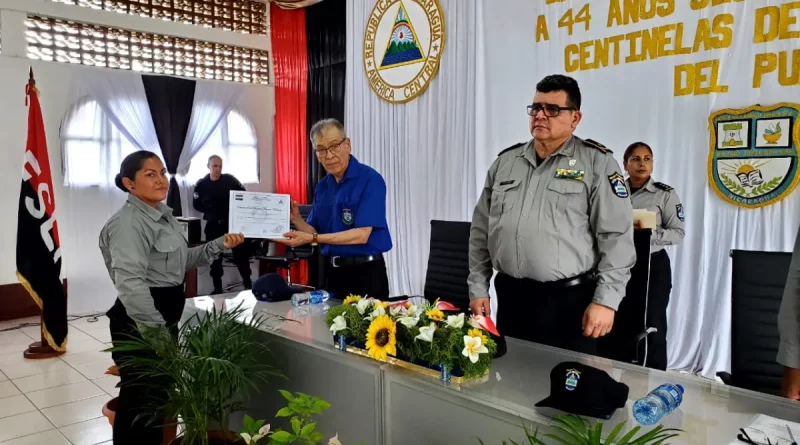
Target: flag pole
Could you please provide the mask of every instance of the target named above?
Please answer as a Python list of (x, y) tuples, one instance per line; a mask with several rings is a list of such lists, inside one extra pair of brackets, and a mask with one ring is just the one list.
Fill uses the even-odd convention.
[[(35, 342), (30, 344), (27, 350), (23, 354), (25, 359), (43, 359), (56, 357), (65, 353), (65, 351), (59, 351), (51, 347), (48, 343), (45, 336), (45, 325), (43, 311), (40, 315), (40, 341)], [(36, 83), (32, 67), (29, 67), (29, 78), (26, 97), (26, 104), (28, 103), (27, 96), (29, 94), (37, 94)]]

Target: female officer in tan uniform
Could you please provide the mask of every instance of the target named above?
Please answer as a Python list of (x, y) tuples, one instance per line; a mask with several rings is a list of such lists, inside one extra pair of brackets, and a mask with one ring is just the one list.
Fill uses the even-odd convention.
[[(118, 298), (108, 313), (112, 342), (117, 346), (119, 341), (130, 340), (132, 336), (139, 336), (134, 325), (152, 327), (175, 326), (181, 317), (185, 301), (183, 285), (186, 271), (199, 266), (208, 265), (225, 249), (230, 249), (242, 243), (243, 235), (226, 235), (199, 247), (189, 248), (180, 226), (169, 207), (161, 202), (166, 199), (169, 185), (165, 167), (157, 155), (147, 151), (138, 151), (125, 158), (114, 183), (129, 195), (127, 201), (119, 211), (111, 217), (102, 230), (99, 239), (100, 249), (110, 276), (118, 292)], [(120, 365), (121, 386), (113, 434), (114, 444), (159, 445), (163, 439), (160, 425), (147, 425), (149, 418), (136, 419), (148, 397), (144, 388), (128, 385), (132, 379), (131, 370)], [(113, 352), (113, 360), (118, 364), (131, 352)]]
[[(623, 165), (629, 176), (627, 184), (630, 191), (631, 201), (634, 209), (645, 209), (656, 213), (657, 223), (651, 238), (651, 247), (650, 272), (648, 289), (647, 326), (656, 328), (657, 332), (650, 336), (646, 364), (649, 368), (667, 370), (667, 308), (672, 285), (670, 259), (663, 247), (680, 243), (684, 237), (684, 212), (680, 199), (674, 189), (667, 185), (653, 180), (651, 176), (653, 168), (653, 152), (650, 146), (643, 142), (635, 142), (626, 149), (623, 156)], [(637, 221), (634, 226), (641, 229), (641, 223)]]

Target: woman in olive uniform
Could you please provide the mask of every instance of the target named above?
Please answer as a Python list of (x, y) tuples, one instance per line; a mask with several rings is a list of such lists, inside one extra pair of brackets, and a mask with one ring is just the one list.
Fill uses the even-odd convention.
[[(670, 259), (663, 247), (678, 244), (684, 239), (684, 211), (680, 199), (674, 189), (667, 185), (653, 180), (651, 176), (653, 168), (653, 152), (650, 146), (643, 142), (635, 142), (626, 149), (623, 156), (623, 165), (629, 176), (627, 181), (632, 203), (634, 209), (645, 209), (656, 213), (657, 223), (651, 238), (651, 251), (647, 314), (647, 326), (656, 328), (657, 332), (649, 336), (646, 366), (656, 369), (667, 370), (667, 310), (672, 284)], [(635, 221), (635, 227), (641, 228), (641, 221)]]
[[(99, 237), (99, 244), (107, 269), (118, 292), (118, 298), (108, 313), (112, 341), (115, 345), (138, 334), (134, 325), (157, 328), (174, 327), (181, 318), (185, 301), (183, 284), (186, 271), (199, 266), (208, 265), (225, 249), (233, 248), (243, 242), (243, 235), (226, 235), (199, 247), (189, 248), (182, 230), (171, 209), (161, 202), (166, 199), (169, 185), (165, 167), (157, 155), (147, 151), (138, 151), (125, 158), (115, 182), (119, 188), (129, 194), (126, 203), (105, 225)], [(163, 439), (160, 425), (148, 425), (148, 417), (136, 419), (148, 397), (143, 388), (128, 386), (132, 378), (131, 371), (122, 365), (120, 371), (121, 385), (113, 432), (114, 444), (159, 445)], [(132, 352), (113, 352), (113, 358), (116, 363)]]

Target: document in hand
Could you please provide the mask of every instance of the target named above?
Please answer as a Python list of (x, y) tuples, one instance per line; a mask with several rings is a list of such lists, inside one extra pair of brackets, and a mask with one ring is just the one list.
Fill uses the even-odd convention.
[(283, 234), (290, 230), (290, 218), (291, 200), (289, 195), (268, 193), (232, 191), (230, 195), (229, 218), (229, 233), (241, 233), (247, 238), (253, 238), (272, 239), (283, 238)]

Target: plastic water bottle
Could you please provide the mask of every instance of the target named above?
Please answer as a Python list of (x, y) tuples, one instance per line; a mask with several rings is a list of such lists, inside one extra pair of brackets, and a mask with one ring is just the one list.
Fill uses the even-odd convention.
[(311, 304), (317, 304), (322, 303), (326, 301), (332, 297), (332, 294), (326, 291), (322, 290), (316, 290), (308, 292), (294, 294), (291, 298), (292, 305), (297, 307), (306, 305)]
[(663, 384), (652, 391), (646, 396), (636, 401), (633, 405), (632, 410), (635, 418), (641, 425), (654, 425), (663, 417), (678, 409), (682, 402), (684, 392), (684, 388), (678, 384)]

